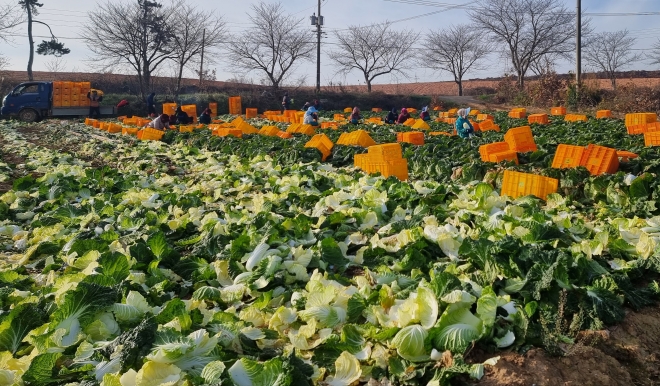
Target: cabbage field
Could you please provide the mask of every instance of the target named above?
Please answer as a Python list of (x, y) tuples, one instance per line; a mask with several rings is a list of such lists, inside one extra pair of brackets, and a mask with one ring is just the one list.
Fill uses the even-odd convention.
[[(478, 146), (502, 140), (508, 129), (528, 123), (497, 112), (494, 120), (503, 130), (468, 139), (427, 135), (424, 145), (401, 144), (409, 167), (409, 181), (366, 174), (353, 167), (353, 156), (368, 149), (337, 145), (324, 163), (318, 150), (303, 147), (310, 137), (298, 133), (289, 139), (248, 134), (241, 138), (212, 136), (206, 128), (189, 133), (167, 132), (161, 141), (138, 141), (135, 137), (110, 134), (72, 121), (49, 121), (33, 124), (0, 121), (0, 385), (78, 385), (127, 386), (186, 385), (286, 386), (309, 385), (447, 385), (477, 383), (504, 351), (520, 351), (539, 346), (556, 356), (584, 330), (600, 330), (622, 322), (628, 309), (637, 310), (655, 304), (659, 296), (660, 250), (660, 148), (644, 146), (643, 136), (627, 134), (623, 121), (611, 118), (568, 123), (558, 116), (547, 125), (531, 125), (538, 151), (518, 155), (519, 163), (482, 163)], [(618, 173), (593, 176), (585, 168), (551, 169), (558, 144), (599, 145), (636, 153), (640, 157), (621, 162)], [(559, 190), (544, 201), (531, 195), (513, 200), (500, 194), (504, 169), (558, 178)], [(334, 143), (342, 132), (364, 129), (378, 144), (396, 142), (396, 131), (409, 131), (410, 127), (366, 124), (323, 130)], [(433, 122), (432, 131), (451, 131), (450, 124)], [(270, 122), (255, 118), (249, 122), (257, 128)]]

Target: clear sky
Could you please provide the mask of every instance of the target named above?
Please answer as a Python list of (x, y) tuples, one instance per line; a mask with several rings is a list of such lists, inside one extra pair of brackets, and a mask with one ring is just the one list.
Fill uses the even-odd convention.
[[(395, 27), (413, 29), (424, 34), (433, 29), (440, 29), (449, 25), (469, 22), (466, 9), (443, 10), (439, 4), (467, 4), (472, 0), (414, 0), (425, 5), (406, 4), (406, 0), (323, 0), (322, 7), (327, 35), (323, 40), (322, 51), (330, 49), (335, 39), (332, 32), (353, 25), (366, 25), (390, 20), (411, 19), (395, 23)], [(87, 13), (103, 0), (45, 0), (38, 19), (50, 24), (56, 36), (71, 49), (71, 54), (64, 56), (61, 64), (65, 71), (90, 71), (87, 60), (90, 56), (85, 45), (79, 38)], [(627, 28), (637, 40), (636, 49), (641, 50), (649, 49), (660, 37), (660, 15), (635, 15), (621, 16), (592, 16), (595, 31), (614, 31)], [(246, 28), (249, 20), (247, 15), (254, 0), (241, 1), (231, 0), (186, 0), (208, 10), (223, 15), (231, 32), (236, 33)], [(623, 13), (660, 12), (660, 0), (583, 0), (583, 11), (594, 13)], [(17, 31), (12, 44), (0, 43), (0, 52), (10, 60), (10, 69), (24, 70), (27, 64), (28, 50), (25, 24)], [(285, 9), (303, 20), (304, 32), (309, 34), (310, 39), (315, 40), (315, 34), (308, 18), (316, 9), (318, 0), (282, 0)], [(400, 77), (396, 79), (386, 76), (377, 79), (375, 83), (385, 83), (450, 80), (449, 74), (432, 72), (428, 70), (411, 68), (407, 71), (409, 78)], [(358, 73), (343, 77), (337, 76), (326, 55), (322, 55), (322, 84), (334, 83), (355, 84), (364, 82)], [(494, 77), (504, 74), (508, 65), (497, 55), (491, 56), (486, 70), (467, 74), (467, 78)], [(307, 85), (314, 85), (316, 77), (316, 62), (309, 62), (297, 67), (296, 77), (305, 76)], [(217, 55), (216, 60), (217, 80), (226, 80), (234, 77), (223, 61), (222, 55)], [(35, 55), (34, 71), (47, 70), (47, 65), (53, 58)], [(48, 31), (44, 26), (34, 24), (35, 35), (46, 36)], [(630, 68), (654, 70), (660, 69), (643, 62)], [(557, 70), (564, 72), (571, 70), (573, 65), (567, 62), (561, 64)], [(571, 10), (575, 9), (576, 0), (562, 0)], [(260, 74), (253, 74), (252, 78), (257, 82)], [(422, 47), (424, 42), (420, 40), (415, 46)], [(6, 4), (8, 0), (0, 0), (0, 4)], [(38, 44), (42, 38), (34, 38)]]

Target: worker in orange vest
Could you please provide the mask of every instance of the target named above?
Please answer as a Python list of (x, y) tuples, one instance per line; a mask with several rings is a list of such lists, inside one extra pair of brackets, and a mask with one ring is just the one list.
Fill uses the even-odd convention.
[(100, 118), (100, 102), (102, 101), (103, 97), (104, 96), (97, 94), (99, 93), (95, 90), (90, 91), (92, 92), (88, 92), (87, 97), (90, 101), (90, 108), (89, 117), (92, 118)]

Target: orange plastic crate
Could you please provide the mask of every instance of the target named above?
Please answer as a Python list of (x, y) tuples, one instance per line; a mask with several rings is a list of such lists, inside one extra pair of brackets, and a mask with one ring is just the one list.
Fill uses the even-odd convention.
[(382, 112), (382, 108), (372, 108), (372, 112), (378, 113)]
[(246, 112), (245, 114), (247, 119), (256, 118), (257, 118), (258, 114), (258, 109), (254, 108), (246, 108)]
[(182, 111), (183, 111), (191, 118), (193, 123), (197, 123), (197, 109), (196, 105), (183, 105), (184, 106), (181, 106)]
[(657, 114), (653, 113), (635, 113), (631, 114), (626, 114), (625, 119), (625, 125), (630, 126), (644, 124), (653, 123), (657, 121)]
[(402, 159), (402, 151), (400, 143), (390, 143), (388, 144), (376, 145), (368, 147), (368, 153), (372, 158), (383, 159), (381, 160)]
[(404, 122), (403, 125), (411, 127), (416, 123), (416, 120), (414, 118), (410, 118)]
[(177, 104), (175, 103), (163, 103), (162, 110), (164, 115), (165, 114), (166, 114), (170, 116), (174, 116), (176, 113)]
[(526, 116), (526, 114), (522, 112), (514, 112), (512, 111), (511, 113), (510, 111), (508, 116), (511, 118), (520, 119), (524, 119)]
[(552, 168), (556, 168), (560, 169), (565, 168), (574, 168), (580, 166), (580, 165), (585, 148), (580, 146), (576, 146), (563, 144), (559, 144), (557, 148), (554, 159), (553, 158)]
[(322, 122), (321, 125), (321, 129), (326, 129), (330, 128), (335, 130), (338, 129), (338, 123), (336, 122)]
[(445, 118), (445, 123), (447, 123), (451, 125), (455, 125), (455, 124), (457, 120), (457, 118)]
[(489, 120), (494, 121), (494, 117), (492, 115), (486, 114), (478, 114), (476, 118), (477, 121), (482, 121)]
[(242, 97), (239, 96), (235, 97), (229, 97), (229, 114), (236, 115), (241, 115), (242, 110), (241, 103), (241, 98)]
[(401, 139), (397, 138), (398, 142), (403, 142), (410, 143), (416, 145), (423, 145), (424, 143), (424, 133), (420, 132), (406, 132), (404, 133), (399, 133), (397, 134), (401, 134), (400, 138)]
[(584, 152), (579, 165), (586, 167), (592, 175), (600, 175), (605, 173), (612, 174), (617, 172), (619, 165), (618, 157), (615, 149), (613, 149), (596, 145), (590, 144)]
[(376, 143), (369, 135), (366, 131), (362, 130), (359, 130), (348, 133), (342, 133), (339, 138), (337, 142), (338, 145), (355, 146), (359, 146), (367, 148), (371, 146), (376, 145)]
[(317, 134), (309, 141), (305, 145), (306, 148), (315, 148), (319, 150), (322, 154), (322, 160), (325, 161), (330, 154), (334, 145), (330, 139), (324, 134)]
[(421, 119), (417, 119), (414, 125), (410, 127), (414, 128), (412, 129), (423, 130), (430, 130), (430, 126), (425, 121)]
[(516, 152), (512, 150), (508, 150), (508, 151), (499, 152), (499, 153), (490, 154), (489, 157), (489, 162), (496, 163), (498, 163), (506, 160), (516, 162), (514, 163), (518, 164), (518, 160)]
[(652, 123), (642, 124), (627, 126), (627, 131), (629, 135), (643, 134), (649, 132), (660, 131), (660, 122), (654, 122)]
[(107, 131), (110, 133), (118, 133), (122, 132), (122, 126), (118, 124), (113, 123), (109, 123), (111, 124), (107, 125)]
[(216, 117), (218, 116), (217, 103), (215, 102), (210, 102), (208, 106), (209, 110), (211, 110), (211, 115), (212, 117)]
[(597, 113), (596, 117), (597, 119), (612, 118), (612, 111), (610, 110), (598, 110)]
[(644, 133), (644, 136), (645, 146), (649, 147), (654, 146), (660, 146), (660, 131), (656, 131), (654, 132), (650, 132)]
[(528, 123), (547, 124), (549, 123), (548, 115), (546, 114), (533, 114), (528, 116)]
[(429, 132), (428, 135), (433, 136), (452, 136), (452, 134), (447, 132)]
[(535, 143), (531, 129), (529, 126), (522, 126), (524, 127), (513, 128), (508, 131), (504, 136), (505, 141), (509, 144), (510, 150), (514, 150), (521, 153), (533, 151), (537, 151), (537, 147)]
[(370, 155), (368, 154), (355, 154), (354, 157), (354, 167), (363, 169), (367, 161), (370, 157)]
[(631, 159), (634, 159), (639, 157), (638, 154), (626, 151), (617, 151), (617, 157), (621, 159), (622, 162), (627, 162)]
[(289, 133), (283, 131), (279, 131), (277, 134), (277, 136), (284, 139), (288, 139), (292, 138), (292, 135)]
[(387, 178), (393, 176), (399, 179), (404, 181), (408, 179), (408, 167), (407, 160), (403, 159), (381, 162), (375, 162), (368, 158), (364, 160), (362, 168), (365, 172), (370, 173), (380, 173), (383, 177)]
[(346, 121), (346, 116), (342, 114), (334, 114), (333, 116), (333, 120), (339, 122), (341, 122)]
[(180, 125), (179, 128), (179, 132), (182, 133), (193, 132), (194, 128), (194, 126), (190, 125)]
[(579, 121), (586, 122), (588, 121), (588, 117), (585, 115), (569, 114), (565, 116), (565, 121), (568, 122), (577, 122)]
[(551, 110), (551, 115), (556, 116), (562, 116), (566, 115), (567, 112), (565, 107), (553, 107)]
[(131, 128), (126, 127), (122, 128), (122, 135), (129, 135), (136, 136), (139, 130), (138, 128)]
[(479, 123), (480, 131), (484, 132), (487, 131), (495, 131), (499, 132), (501, 130), (500, 129), (499, 125), (493, 124), (495, 123), (491, 120), (485, 120)]
[(229, 128), (223, 127), (225, 128), (218, 128), (214, 130), (212, 134), (219, 137), (233, 136), (238, 138), (242, 138), (243, 133), (242, 130), (233, 128)]
[(545, 200), (548, 194), (556, 193), (559, 183), (557, 179), (530, 174), (517, 172), (506, 170), (504, 173), (501, 194), (515, 199), (522, 196), (533, 195)]
[(507, 142), (497, 142), (489, 144), (483, 145), (479, 147), (479, 152), (481, 156), (481, 160), (484, 162), (490, 162), (490, 155), (507, 151), (511, 150)]

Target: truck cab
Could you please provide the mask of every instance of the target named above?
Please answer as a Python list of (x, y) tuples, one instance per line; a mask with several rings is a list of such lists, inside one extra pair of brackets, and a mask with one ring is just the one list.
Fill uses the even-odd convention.
[(47, 115), (51, 105), (52, 83), (48, 82), (27, 82), (19, 84), (9, 94), (4, 97), (0, 114), (4, 116), (17, 116), (22, 120), (28, 122), (34, 122)]

